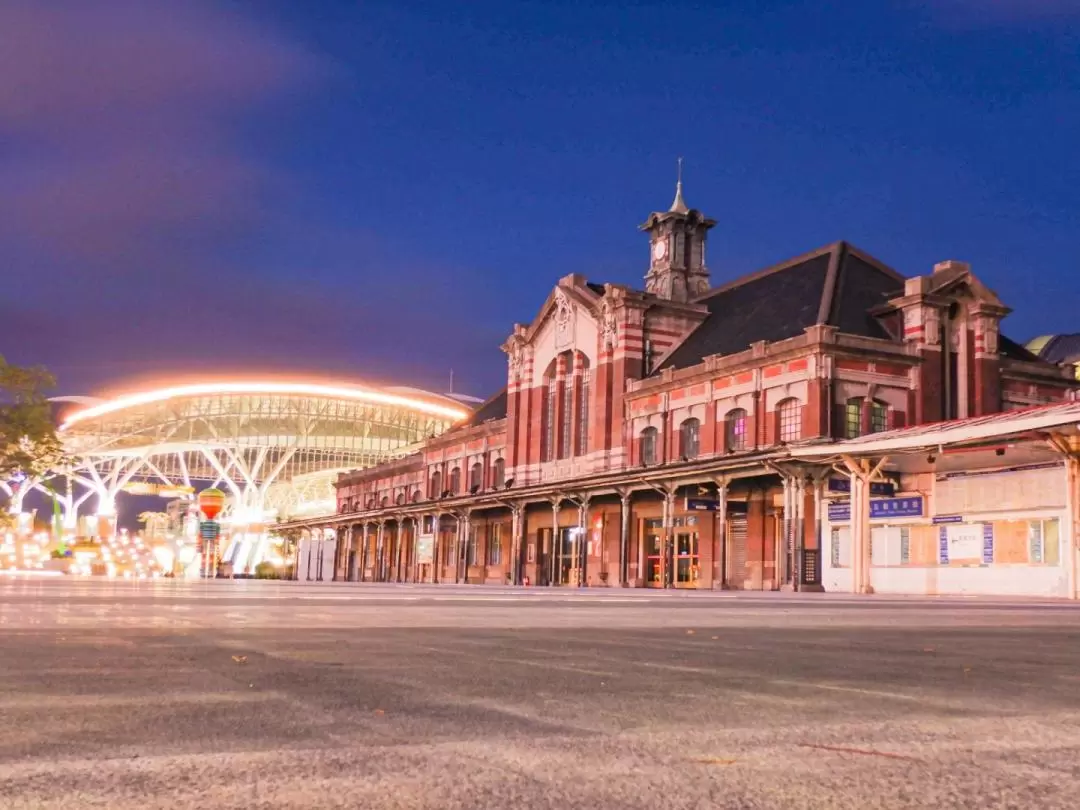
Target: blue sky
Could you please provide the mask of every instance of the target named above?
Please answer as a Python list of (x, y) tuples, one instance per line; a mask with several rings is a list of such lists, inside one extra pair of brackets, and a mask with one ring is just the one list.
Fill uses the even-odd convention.
[(529, 321), (557, 278), (576, 271), (593, 280), (640, 284), (649, 257), (637, 225), (671, 200), (677, 156), (684, 156), (687, 199), (720, 222), (710, 236), (710, 266), (717, 283), (843, 237), (907, 274), (926, 273), (936, 260), (961, 258), (1015, 310), (1005, 330), (1021, 341), (1042, 332), (1076, 331), (1080, 100), (1080, 3), (1069, 0), (900, 0), (876, 2), (359, 2), (262, 0), (176, 3), (117, 0), (47, 4), (15, 0), (0, 7), (0, 257), (6, 281), (0, 300), (0, 352), (18, 362), (42, 362), (57, 371), (64, 392), (123, 386), (139, 378), (278, 369), (443, 388), (452, 367), (460, 388), (483, 396), (502, 384), (505, 365), (498, 346), (515, 321)]

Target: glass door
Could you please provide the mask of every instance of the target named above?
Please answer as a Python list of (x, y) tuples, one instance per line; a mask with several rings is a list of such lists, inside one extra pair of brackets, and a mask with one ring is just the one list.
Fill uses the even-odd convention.
[(662, 520), (658, 519), (649, 519), (644, 521), (645, 583), (647, 587), (658, 588), (663, 588), (665, 575), (664, 542)]
[(700, 575), (699, 539), (697, 532), (682, 531), (675, 535), (674, 561), (675, 575), (675, 588), (697, 588)]

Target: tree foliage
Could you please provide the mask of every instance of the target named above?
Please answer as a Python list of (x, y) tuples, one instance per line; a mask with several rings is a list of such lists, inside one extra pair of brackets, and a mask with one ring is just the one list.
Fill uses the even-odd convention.
[(46, 394), (55, 384), (53, 377), (40, 367), (27, 368), (11, 365), (0, 355), (0, 481), (8, 481), (20, 474), (34, 479), (63, 464), (64, 454)]

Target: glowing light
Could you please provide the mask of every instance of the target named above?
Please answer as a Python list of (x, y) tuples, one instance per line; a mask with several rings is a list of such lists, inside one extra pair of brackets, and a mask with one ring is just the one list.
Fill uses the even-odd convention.
[(354, 400), (401, 407), (458, 421), (469, 415), (466, 410), (423, 400), (375, 390), (301, 383), (259, 382), (196, 384), (163, 388), (122, 396), (78, 411), (67, 418), (60, 429), (65, 430), (75, 423), (121, 410), (183, 397), (210, 396), (222, 394), (272, 394), (312, 396)]

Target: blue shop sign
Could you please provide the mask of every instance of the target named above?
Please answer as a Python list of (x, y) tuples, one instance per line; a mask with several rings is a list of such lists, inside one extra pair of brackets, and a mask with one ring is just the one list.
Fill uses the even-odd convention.
[[(870, 520), (882, 520), (911, 517), (921, 517), (923, 513), (923, 496), (910, 496), (899, 498), (883, 498), (870, 500)], [(839, 522), (850, 521), (850, 501), (831, 502), (828, 507), (828, 517), (831, 522)]]
[[(896, 485), (893, 481), (874, 481), (870, 483), (870, 494), (873, 496), (880, 496), (891, 497), (895, 495)], [(844, 493), (850, 493), (851, 489), (850, 478), (828, 478), (828, 489), (831, 492)]]

